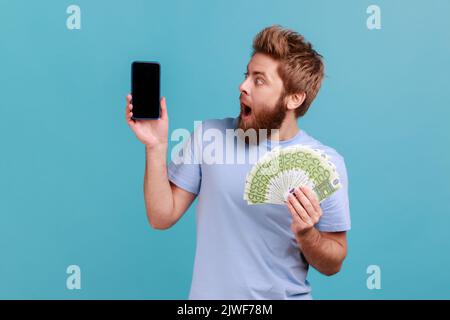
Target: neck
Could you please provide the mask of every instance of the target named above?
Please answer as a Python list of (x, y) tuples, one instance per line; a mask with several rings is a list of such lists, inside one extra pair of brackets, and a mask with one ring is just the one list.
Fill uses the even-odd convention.
[(279, 130), (270, 136), (270, 140), (273, 141), (282, 141), (287, 140), (292, 138), (298, 133), (300, 129), (298, 127), (297, 123), (297, 119), (294, 114), (287, 114)]

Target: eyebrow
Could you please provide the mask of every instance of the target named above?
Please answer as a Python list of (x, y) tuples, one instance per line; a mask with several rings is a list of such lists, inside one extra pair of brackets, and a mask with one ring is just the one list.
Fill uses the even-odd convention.
[[(256, 70), (252, 72), (251, 73), (251, 74), (256, 75), (261, 75), (266, 78), (270, 80), (271, 80), (270, 76), (268, 76), (265, 72), (261, 71), (258, 71)], [(248, 64), (247, 67), (247, 73), (250, 73), (249, 71)]]

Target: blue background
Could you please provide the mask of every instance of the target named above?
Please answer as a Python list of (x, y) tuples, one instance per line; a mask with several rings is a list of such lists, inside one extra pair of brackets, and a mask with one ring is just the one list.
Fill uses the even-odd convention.
[[(450, 1), (240, 1), (47, 1), (0, 0), (0, 153), (0, 298), (119, 299), (187, 299), (191, 279), (195, 247), (195, 226), (193, 206), (174, 227), (166, 231), (151, 230), (146, 218), (143, 198), (144, 150), (124, 120), (125, 96), (130, 90), (130, 65), (133, 60), (158, 60), (162, 66), (162, 94), (167, 97), (171, 131), (176, 128), (193, 129), (193, 121), (238, 115), (238, 88), (250, 56), (251, 42), (255, 34), (267, 25), (278, 24), (301, 32), (325, 58), (327, 76), (319, 95), (307, 115), (299, 120), (299, 126), (324, 143), (333, 147), (345, 157), (349, 175), (352, 229), (349, 233), (349, 254), (340, 273), (330, 278), (311, 270), (309, 277), (315, 299), (336, 299), (450, 298), (450, 183), (450, 133), (447, 127), (450, 119), (450, 94), (448, 76), (450, 69)], [(72, 264), (80, 265), (82, 290), (66, 289), (66, 267)], [(382, 30), (368, 30), (366, 8), (372, 4), (380, 5)], [(81, 7), (81, 30), (68, 30), (66, 9), (71, 3)], [(381, 267), (381, 290), (368, 290), (366, 269), (370, 264)]]

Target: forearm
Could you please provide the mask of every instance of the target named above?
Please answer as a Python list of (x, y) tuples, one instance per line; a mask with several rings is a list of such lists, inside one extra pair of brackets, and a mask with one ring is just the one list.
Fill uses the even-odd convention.
[(322, 273), (329, 276), (338, 273), (346, 256), (346, 250), (339, 242), (329, 238), (315, 228), (311, 228), (305, 233), (300, 235), (296, 235), (296, 238), (299, 245), (299, 248), (305, 257), (309, 264)]
[(144, 181), (144, 194), (147, 216), (151, 225), (156, 228), (168, 228), (173, 222), (172, 214), (174, 205), (173, 204), (173, 196), (167, 174), (167, 165), (166, 161), (167, 153), (167, 145), (164, 145), (151, 148), (146, 147), (146, 163)]

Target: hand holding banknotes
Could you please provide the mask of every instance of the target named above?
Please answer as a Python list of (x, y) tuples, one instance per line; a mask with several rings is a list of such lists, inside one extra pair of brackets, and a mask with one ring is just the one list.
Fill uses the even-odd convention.
[(303, 186), (303, 187), (293, 189), (291, 193), (287, 198), (287, 206), (293, 218), (291, 228), (295, 235), (301, 235), (307, 232), (317, 224), (320, 219), (322, 215), (322, 210), (315, 194), (308, 188)]

